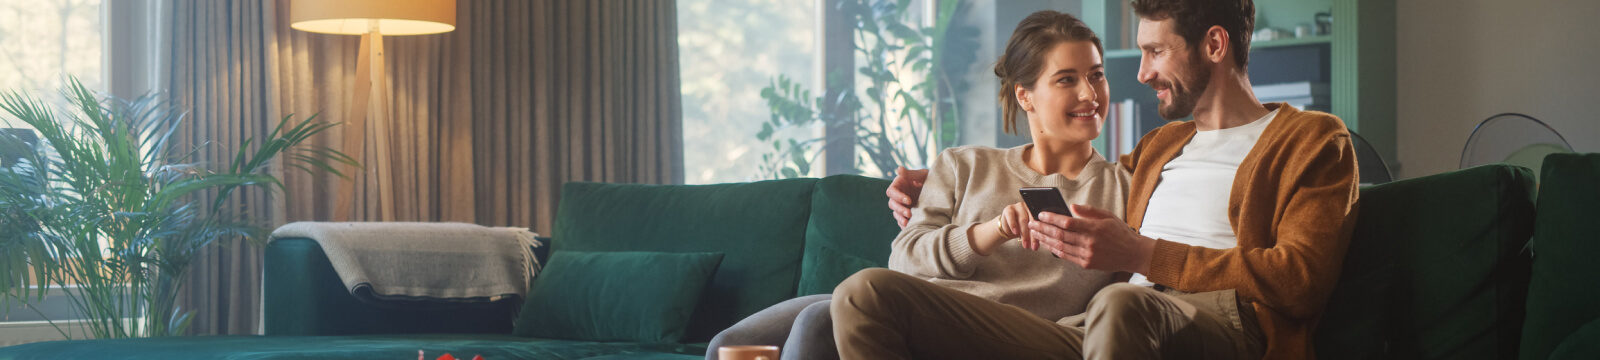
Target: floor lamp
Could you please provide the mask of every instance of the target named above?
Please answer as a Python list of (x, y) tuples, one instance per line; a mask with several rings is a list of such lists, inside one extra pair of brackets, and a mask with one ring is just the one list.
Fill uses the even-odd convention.
[[(356, 85), (350, 105), (351, 113), (345, 126), (342, 152), (359, 161), (363, 161), (368, 120), (377, 129), (375, 139), (378, 159), (389, 159), (388, 128), (389, 95), (387, 90), (383, 43), (383, 36), (432, 34), (454, 31), (456, 19), (456, 0), (291, 0), (290, 5), (290, 26), (297, 30), (330, 34), (361, 35), (357, 64)], [(352, 176), (341, 181), (335, 204), (334, 221), (350, 221), (355, 196), (355, 182), (358, 177)], [(393, 204), (393, 192), (380, 176), (377, 184), (380, 201), (385, 204)], [(383, 160), (368, 164), (367, 171), (385, 173), (390, 172), (390, 165)], [(368, 106), (373, 97), (377, 98), (378, 111), (369, 115)], [(383, 214), (383, 220), (391, 221), (392, 214)]]

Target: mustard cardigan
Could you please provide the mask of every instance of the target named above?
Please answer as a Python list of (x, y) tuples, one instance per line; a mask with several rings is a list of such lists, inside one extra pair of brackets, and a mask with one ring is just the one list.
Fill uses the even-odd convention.
[[(1282, 103), (1264, 104), (1279, 111), (1237, 170), (1229, 199), (1228, 215), (1239, 246), (1224, 251), (1157, 239), (1147, 278), (1156, 283), (1190, 293), (1235, 289), (1241, 300), (1253, 303), (1267, 346), (1264, 359), (1313, 359), (1312, 333), (1339, 275), (1357, 211), (1358, 177), (1355, 155), (1347, 129), (1341, 120), (1327, 113), (1299, 110)], [(1164, 125), (1143, 137), (1133, 153), (1122, 157), (1121, 165), (1133, 174), (1126, 211), (1129, 226), (1140, 228), (1150, 199), (1165, 166), (1197, 132), (1192, 120)]]

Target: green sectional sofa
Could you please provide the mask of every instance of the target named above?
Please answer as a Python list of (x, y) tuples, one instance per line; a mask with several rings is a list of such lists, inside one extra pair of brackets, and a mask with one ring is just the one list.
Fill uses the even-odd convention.
[[(594, 329), (542, 328), (543, 338), (517, 337), (513, 325), (550, 318), (554, 309), (521, 309), (513, 303), (447, 308), (380, 308), (357, 301), (346, 292), (317, 244), (309, 239), (279, 239), (267, 245), (264, 310), (266, 335), (48, 342), (0, 348), (0, 359), (96, 358), (101, 359), (410, 359), (424, 349), (430, 359), (447, 352), (466, 359), (477, 353), (489, 359), (698, 359), (714, 333), (765, 307), (791, 297), (826, 292), (857, 270), (886, 264), (890, 242), (899, 231), (884, 205), (887, 181), (851, 175), (719, 185), (675, 186), (573, 183), (565, 185), (547, 258), (587, 252), (720, 253), (720, 262), (694, 302), (686, 323), (665, 336), (682, 335), (677, 342), (603, 342), (576, 340)], [(1573, 292), (1567, 278), (1588, 276), (1582, 286), (1593, 286), (1598, 262), (1582, 260), (1595, 252), (1550, 257), (1570, 264), (1546, 264), (1526, 250), (1532, 237), (1536, 251), (1567, 252), (1573, 241), (1586, 241), (1582, 249), (1596, 249), (1596, 225), (1574, 214), (1595, 214), (1600, 192), (1600, 155), (1565, 155), (1545, 164), (1546, 181), (1536, 221), (1531, 173), (1522, 167), (1492, 165), (1363, 188), (1359, 219), (1342, 275), (1316, 336), (1317, 352), (1322, 359), (1545, 359), (1550, 355), (1590, 358), (1599, 339), (1594, 286)], [(562, 271), (551, 267), (536, 280), (532, 296), (558, 300), (562, 294), (541, 290), (539, 281)], [(1560, 283), (1539, 282), (1549, 269), (1566, 276)], [(660, 321), (615, 321), (659, 327)], [(1583, 304), (1562, 297), (1586, 293)], [(1572, 229), (1547, 234), (1541, 229), (1563, 226)], [(1571, 266), (1587, 266), (1588, 272), (1573, 273)], [(1567, 207), (1548, 214), (1544, 205)]]

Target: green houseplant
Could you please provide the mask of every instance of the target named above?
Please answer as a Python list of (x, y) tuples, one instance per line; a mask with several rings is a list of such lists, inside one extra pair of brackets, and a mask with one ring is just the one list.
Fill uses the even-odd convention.
[[(342, 177), (329, 161), (354, 165), (356, 161), (331, 149), (298, 147), (301, 142), (335, 125), (308, 119), (295, 123), (286, 118), (260, 141), (246, 140), (231, 161), (212, 161), (216, 168), (191, 160), (202, 145), (187, 149), (172, 139), (186, 115), (152, 94), (129, 101), (97, 96), (74, 78), (63, 92), (70, 104), (64, 111), (55, 111), (44, 102), (19, 92), (0, 93), (0, 108), (10, 115), (5, 122), (21, 121), (39, 131), (39, 150), (27, 153), (12, 167), (0, 169), (0, 293), (5, 308), (40, 301), (45, 293), (34, 286), (76, 287), (67, 297), (82, 319), (80, 332), (99, 338), (147, 337), (183, 334), (191, 312), (176, 309), (175, 300), (192, 258), (201, 250), (219, 239), (237, 237), (259, 239), (266, 229), (224, 204), (243, 186), (283, 187), (281, 182), (266, 171), (273, 157), (288, 155), (285, 164), (309, 171), (314, 167)], [(72, 338), (61, 323), (51, 322), (65, 337)]]
[[(895, 167), (905, 165), (925, 167), (941, 149), (958, 144), (959, 104), (954, 95), (966, 89), (958, 74), (977, 59), (973, 52), (951, 52), (952, 48), (975, 48), (977, 29), (960, 26), (952, 20), (965, 3), (957, 0), (939, 1), (935, 20), (931, 26), (922, 27), (911, 20), (910, 0), (837, 0), (833, 2), (853, 26), (855, 56), (862, 61), (856, 70), (866, 88), (857, 92), (854, 84), (839, 84), (839, 74), (827, 74), (828, 87), (844, 88), (836, 98), (813, 97), (811, 92), (784, 75), (778, 75), (760, 93), (771, 110), (771, 117), (756, 136), (763, 141), (772, 141), (773, 149), (762, 157), (761, 175), (770, 178), (788, 178), (809, 176), (825, 142), (842, 140), (823, 137), (777, 140), (779, 131), (819, 124), (853, 129), (856, 150), (863, 154), (854, 165), (858, 172), (868, 168), (883, 176), (893, 175)], [(831, 107), (842, 109), (843, 116), (831, 116), (825, 110)]]

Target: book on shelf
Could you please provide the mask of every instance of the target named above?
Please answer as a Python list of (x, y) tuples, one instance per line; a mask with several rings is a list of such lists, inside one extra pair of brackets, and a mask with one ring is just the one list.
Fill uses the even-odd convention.
[(1142, 137), (1142, 133), (1137, 132), (1137, 126), (1139, 122), (1138, 115), (1138, 108), (1133, 99), (1126, 99), (1118, 105), (1124, 118), (1119, 123), (1119, 148), (1116, 155), (1119, 156), (1125, 154), (1131, 153), (1138, 139)]
[(1137, 106), (1133, 99), (1126, 99), (1119, 102), (1112, 103), (1108, 110), (1108, 118), (1107, 133), (1101, 135), (1106, 137), (1107, 151), (1106, 157), (1108, 161), (1117, 161), (1121, 155), (1131, 153), (1138, 140), (1142, 135), (1138, 130)]
[(1136, 39), (1138, 19), (1132, 8), (1131, 1), (1118, 1), (1121, 5), (1121, 23), (1122, 32), (1120, 36), (1121, 49), (1132, 49), (1137, 48), (1136, 43)]
[(1330, 107), (1331, 99), (1330, 87), (1328, 83), (1306, 82), (1286, 83), (1262, 85), (1252, 85), (1253, 90), (1259, 101), (1263, 103), (1285, 102), (1298, 109), (1324, 110)]

